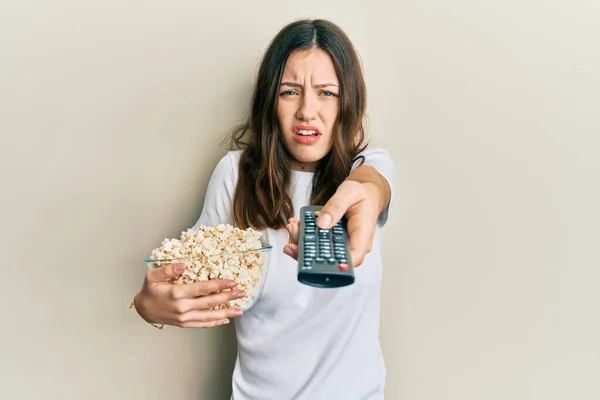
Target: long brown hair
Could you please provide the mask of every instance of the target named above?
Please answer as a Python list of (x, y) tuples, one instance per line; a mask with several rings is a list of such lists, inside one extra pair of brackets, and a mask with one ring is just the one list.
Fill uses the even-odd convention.
[(318, 19), (295, 21), (284, 27), (269, 44), (259, 68), (250, 112), (247, 122), (234, 130), (231, 136), (231, 148), (243, 149), (239, 165), (239, 176), (233, 200), (233, 216), (235, 224), (242, 228), (252, 227), (256, 229), (272, 228), (277, 229), (285, 227), (287, 221), (294, 213), (290, 190), (292, 178), (290, 163), (291, 156), (283, 145), (277, 118), (277, 105), (281, 79), (287, 59), (293, 52), (318, 48), (328, 53), (332, 59), (340, 83), (339, 112), (334, 128), (332, 149), (319, 163), (313, 182), (310, 203), (314, 205), (323, 205), (335, 192), (337, 188), (349, 175), (353, 161), (357, 155), (367, 147), (363, 122), (366, 110), (366, 87), (359, 58), (353, 45), (343, 30), (332, 22)]

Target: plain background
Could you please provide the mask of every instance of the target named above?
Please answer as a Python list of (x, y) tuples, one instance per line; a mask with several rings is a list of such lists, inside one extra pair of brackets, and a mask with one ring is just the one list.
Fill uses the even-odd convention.
[(389, 149), (397, 165), (396, 200), (385, 233), (385, 273), (381, 335), (388, 369), (387, 400), (552, 400), (600, 398), (599, 235), (600, 2), (595, 1), (353, 1), (254, 2), (40, 1), (4, 1), (0, 7), (0, 76), (2, 300), (0, 399), (128, 399), (227, 399), (235, 347), (232, 326), (209, 330), (154, 329), (126, 307), (144, 278), (143, 258), (166, 237), (174, 237), (198, 219), (209, 174), (225, 150), (219, 142), (232, 126), (245, 118), (258, 61), (271, 38), (284, 24), (301, 17), (330, 17), (348, 32), (363, 58), (369, 91), (369, 130), (373, 143)]

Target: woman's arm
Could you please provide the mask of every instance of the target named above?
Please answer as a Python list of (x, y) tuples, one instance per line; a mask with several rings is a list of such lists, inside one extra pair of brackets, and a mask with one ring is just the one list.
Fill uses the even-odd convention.
[[(380, 173), (373, 165), (362, 165), (356, 168), (338, 188), (335, 193), (323, 207), (321, 214), (317, 220), (318, 226), (324, 229), (329, 229), (345, 216), (347, 220), (347, 228), (349, 239), (349, 247), (354, 267), (361, 265), (367, 253), (371, 251), (373, 238), (378, 221), (382, 221), (381, 216), (386, 214), (392, 198), (392, 189), (389, 182), (393, 177), (393, 164), (389, 158), (383, 157), (384, 162), (377, 167), (387, 171), (387, 177)], [(298, 221), (293, 217), (286, 227), (291, 237), (291, 243), (285, 246), (284, 252), (292, 257), (297, 259)]]
[(389, 205), (391, 200), (391, 188), (388, 182), (374, 167), (367, 165), (362, 165), (354, 170), (345, 181), (354, 181), (362, 184), (371, 200), (371, 202), (376, 208), (378, 215), (384, 211)]

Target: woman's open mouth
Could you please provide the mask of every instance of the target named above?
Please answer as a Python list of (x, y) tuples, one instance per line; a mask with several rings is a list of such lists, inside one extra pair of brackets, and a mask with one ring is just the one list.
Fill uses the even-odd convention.
[(320, 138), (321, 134), (316, 128), (310, 127), (298, 126), (294, 131), (294, 139), (299, 142), (305, 144), (311, 144), (316, 142)]

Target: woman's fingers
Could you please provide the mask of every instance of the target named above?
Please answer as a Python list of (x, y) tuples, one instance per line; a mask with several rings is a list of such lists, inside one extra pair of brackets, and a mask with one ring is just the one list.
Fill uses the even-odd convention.
[(228, 308), (216, 310), (210, 310), (212, 308), (226, 304), (230, 301), (241, 298), (245, 296), (245, 292), (240, 290), (229, 290), (210, 295), (194, 298), (182, 299), (176, 302), (175, 311), (176, 315), (175, 320), (175, 325), (182, 327), (193, 327), (198, 328), (216, 326), (224, 323), (228, 323), (229, 318), (233, 318), (241, 316), (243, 312), (241, 308)]
[(172, 297), (177, 300), (194, 298), (202, 296), (207, 296), (211, 294), (234, 288), (237, 284), (235, 281), (223, 279), (202, 281), (178, 285), (174, 285), (172, 289)]
[(222, 321), (241, 316), (243, 312), (241, 309), (234, 308), (232, 309), (210, 310), (194, 310), (181, 314), (177, 318), (176, 325), (182, 327), (207, 327), (220, 325)]
[(338, 187), (336, 192), (324, 206), (318, 219), (316, 224), (325, 229), (330, 228), (336, 223), (345, 215), (347, 221), (348, 243), (351, 259), (354, 267), (360, 266), (364, 260), (365, 255), (371, 250), (372, 242), (377, 220), (377, 216), (373, 205), (366, 192), (364, 187), (361, 183), (352, 181), (346, 181)]
[(319, 227), (323, 229), (329, 229), (343, 217), (349, 210), (353, 206), (365, 199), (365, 194), (362, 186), (359, 182), (351, 181), (344, 181), (338, 188), (334, 194), (326, 203), (323, 207), (319, 216), (316, 222)]
[(297, 244), (290, 243), (286, 245), (285, 245), (283, 250), (285, 254), (289, 255), (291, 257), (295, 260), (297, 260), (298, 256), (298, 248)]
[(230, 301), (245, 297), (245, 292), (240, 290), (230, 290), (207, 296), (200, 297), (192, 299), (184, 299), (179, 301), (178, 312), (182, 314), (194, 310), (207, 310), (227, 303)]
[(165, 282), (170, 278), (173, 278), (178, 276), (184, 271), (185, 267), (182, 263), (164, 263), (161, 267), (157, 268), (151, 270), (146, 273), (146, 282), (149, 284), (153, 284)]
[(289, 218), (287, 226), (286, 224), (286, 229), (289, 235), (289, 244), (285, 245), (283, 249), (284, 253), (288, 255), (297, 261), (298, 255), (298, 247), (297, 245), (298, 241), (299, 225), (299, 221), (295, 218)]
[(286, 230), (288, 231), (289, 237), (289, 243), (293, 243), (297, 244), (298, 242), (299, 223), (298, 219), (294, 218), (290, 218), (289, 220), (288, 218), (288, 223), (286, 226)]
[(210, 328), (222, 325), (228, 324), (230, 321), (229, 319), (225, 319), (221, 320), (217, 320), (209, 322), (194, 322), (196, 321), (183, 323), (179, 327), (186, 328)]
[(366, 255), (371, 249), (375, 226), (371, 227), (371, 221), (366, 217), (364, 213), (357, 212), (348, 216), (347, 221), (348, 245), (350, 252), (350, 256), (354, 267), (357, 267), (361, 265)]

